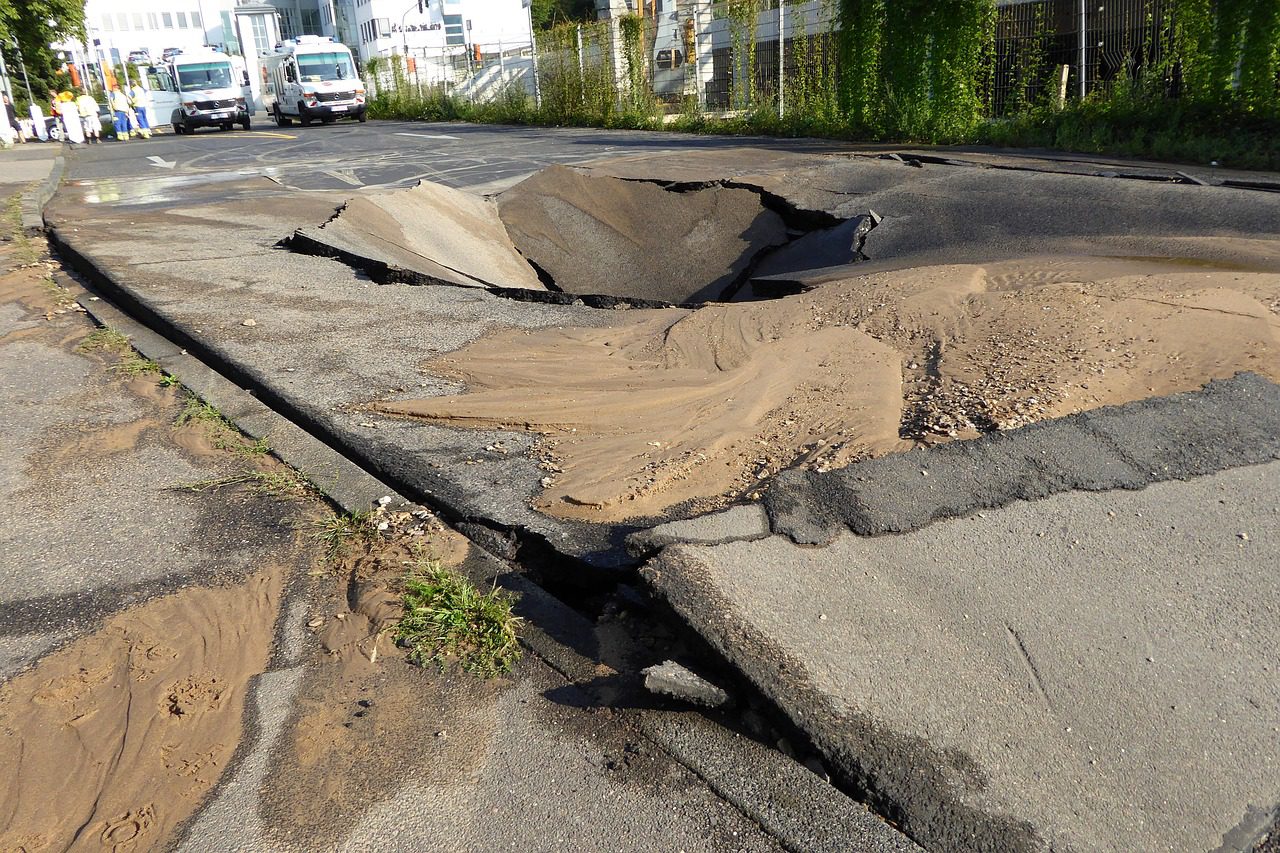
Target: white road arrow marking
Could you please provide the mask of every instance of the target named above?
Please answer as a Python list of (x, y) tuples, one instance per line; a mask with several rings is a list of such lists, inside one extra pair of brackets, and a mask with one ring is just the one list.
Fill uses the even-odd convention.
[(398, 132), (393, 135), (430, 139), (449, 140), (457, 141), (459, 137), (447, 135), (429, 134)]
[(355, 175), (353, 169), (334, 169), (330, 170), (323, 170), (323, 173), (340, 181), (349, 185), (358, 187), (363, 186), (363, 182)]
[(155, 155), (150, 155), (147, 159), (151, 161), (152, 165), (155, 166), (169, 169), (173, 169), (176, 165), (176, 161), (167, 161), (160, 157)]

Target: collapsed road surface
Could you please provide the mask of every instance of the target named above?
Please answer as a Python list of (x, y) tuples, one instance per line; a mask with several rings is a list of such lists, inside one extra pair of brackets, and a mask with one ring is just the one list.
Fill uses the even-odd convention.
[[(140, 316), (234, 375), (262, 398), (406, 491), (431, 503), (462, 531), (570, 597), (586, 597), (631, 578), (638, 558), (655, 557), (644, 576), (723, 657), (815, 741), (839, 776), (916, 839), (936, 849), (1057, 847), (1247, 849), (1274, 823), (1277, 689), (1264, 650), (1273, 648), (1277, 588), (1255, 569), (1271, 560), (1265, 498), (1217, 512), (1196, 511), (1215, 477), (1246, 465), (1250, 495), (1275, 494), (1274, 450), (1263, 440), (1216, 452), (1240, 436), (1275, 436), (1280, 195), (1124, 169), (988, 158), (912, 165), (867, 154), (779, 153), (757, 148), (628, 154), (530, 176), (508, 172), (501, 181), (475, 176), (495, 200), (457, 200), (449, 189), (321, 189), (268, 173), (261, 161), (139, 182), (123, 190), (86, 156), (48, 212), (55, 244)], [(1097, 491), (1100, 512), (1145, 518), (1168, 511), (1172, 528), (1194, 517), (1219, 532), (1248, 517), (1252, 528), (1216, 537), (1197, 529), (1190, 558), (1164, 568), (1149, 521), (1114, 533), (1123, 548), (1101, 549), (1070, 528), (1087, 510), (1070, 502), (1078, 490)], [(941, 520), (1004, 507), (983, 554), (1020, 554), (1022, 514), (1058, 519), (1049, 564), (1074, 567), (1046, 586), (1044, 561), (979, 563), (965, 541), (970, 528)], [(1204, 566), (1229, 554), (1250, 594), (1215, 597), (1215, 619), (1195, 614), (1201, 596), (1169, 597), (1167, 617), (1151, 609), (1155, 591), (1204, 581)], [(1168, 715), (1222, 696), (1223, 716), (1165, 719), (1129, 702), (1137, 683), (1149, 695), (1170, 697)], [(856, 573), (887, 579), (898, 591), (869, 611), (843, 601)], [(893, 501), (936, 505), (908, 521), (868, 494), (882, 480), (895, 485)], [(1034, 424), (1098, 415), (1092, 425), (1137, 422), (1047, 438)], [(505, 130), (461, 129), (472, 159), (502, 148)], [(806, 657), (812, 621), (838, 630), (828, 656)], [(961, 660), (985, 660), (982, 678), (942, 677), (960, 664), (937, 649), (956, 647)], [(1086, 595), (1093, 578), (1081, 569), (1100, 559), (1109, 566), (1107, 596)], [(1176, 733), (1180, 760), (1165, 766), (1151, 727)], [(840, 665), (871, 642), (882, 664), (867, 668)], [(945, 559), (938, 577), (908, 572), (926, 554)], [(750, 590), (727, 582), (736, 564), (752, 567)], [(942, 624), (935, 646), (901, 639)], [(949, 581), (953, 591), (924, 607), (924, 591)], [(914, 615), (880, 625), (875, 615), (912, 606)], [(1119, 491), (1149, 486), (1140, 508)], [(1131, 752), (1090, 764), (1089, 750)], [(1053, 749), (995, 747), (1025, 738)], [(1089, 741), (1049, 738), (1056, 725)], [(1117, 658), (1141, 657), (1141, 678)], [(831, 601), (831, 612), (809, 613), (813, 601)]]
[[(593, 624), (515, 578), (494, 578), (507, 570), (420, 507), (404, 506), (393, 490), (349, 465), (202, 364), (83, 290), (7, 219), (0, 226), (0, 428), (7, 439), (0, 457), (0, 766), (0, 850), (488, 850), (507, 849), (868, 850), (903, 853), (919, 848), (799, 763), (757, 742), (712, 719), (635, 697), (600, 659), (678, 653), (679, 643), (634, 630), (588, 659), (530, 625), (523, 631), (528, 653), (503, 677), (484, 681), (460, 670), (414, 666), (392, 640), (404, 572), (424, 560), (521, 592), (516, 611), (532, 621), (553, 610), (556, 633), (599, 646), (629, 623), (624, 612)], [(336, 515), (307, 481), (275, 455), (302, 459), (334, 498), (371, 513)], [(27, 146), (20, 164), (50, 170), (56, 148)], [(213, 406), (255, 432), (241, 435)], [(10, 212), (29, 207), (14, 194)]]

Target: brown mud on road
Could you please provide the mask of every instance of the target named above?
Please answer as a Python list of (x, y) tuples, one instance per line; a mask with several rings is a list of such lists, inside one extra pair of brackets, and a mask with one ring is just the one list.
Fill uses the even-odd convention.
[(240, 744), (248, 685), (269, 664), (285, 582), (311, 561), (314, 548), (294, 526), (318, 512), (319, 503), (290, 501), (247, 488), (200, 491), (180, 486), (248, 470), (265, 474), (285, 471), (224, 422), (206, 419), (173, 427), (187, 402), (185, 393), (117, 336), (95, 328), (77, 300), (91, 297), (55, 283), (58, 266), (11, 228), (9, 239), (0, 244), (0, 387), (3, 431), (9, 440), (0, 456), (0, 572), (5, 652), (0, 699), (0, 851), (161, 849), (216, 786)]
[(682, 503), (702, 509), (752, 494), (769, 475), (798, 464), (823, 470), (908, 448), (918, 441), (942, 441), (1015, 427), (1092, 408), (1198, 388), (1208, 381), (1248, 370), (1280, 380), (1280, 274), (1115, 258), (1057, 257), (883, 271), (826, 282), (800, 295), (773, 301), (663, 310), (615, 312), (604, 327), (498, 331), (454, 353), (424, 362), (425, 373), (465, 383), (464, 394), (373, 404), (377, 411), (451, 425), (529, 430), (540, 434), (545, 480), (534, 507), (556, 516), (604, 522), (658, 514)]
[(146, 849), (160, 846), (172, 830), (191, 814), (220, 777), (239, 743), (247, 681), (266, 667), (282, 585), (282, 571), (273, 568), (232, 586), (186, 590), (120, 613), (98, 631), (53, 654), (0, 689), (0, 764), (9, 769), (0, 785), (3, 849)]

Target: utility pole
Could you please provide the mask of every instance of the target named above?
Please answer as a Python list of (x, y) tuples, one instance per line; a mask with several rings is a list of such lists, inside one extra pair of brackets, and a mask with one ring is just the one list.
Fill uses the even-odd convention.
[(3, 51), (0, 51), (0, 87), (12, 103), (13, 97), (11, 82), (8, 71), (3, 56)]
[(532, 21), (531, 0), (521, 0), (526, 11), (529, 37), (530, 37), (531, 57), (534, 89), (535, 105), (537, 109), (541, 109), (541, 97), (537, 57), (536, 38)]
[(16, 38), (11, 38), (11, 45), (15, 50), (16, 54), (23, 76), (26, 90), (27, 90), (29, 102), (33, 104), (36, 103), (31, 88), (29, 78), (19, 43)]
[(1079, 9), (1080, 24), (1079, 43), (1079, 96), (1082, 101), (1085, 99), (1087, 90), (1087, 47), (1088, 43), (1087, 22), (1087, 0), (1080, 0)]
[(785, 0), (778, 0), (777, 20), (778, 34), (778, 46), (777, 51), (778, 61), (777, 87), (778, 115), (780, 119), (785, 117), (785, 21), (784, 13)]

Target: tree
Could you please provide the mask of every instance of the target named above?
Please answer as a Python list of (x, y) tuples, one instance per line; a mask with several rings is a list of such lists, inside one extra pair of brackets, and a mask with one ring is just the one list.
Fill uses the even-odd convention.
[(85, 40), (85, 12), (83, 0), (0, 0), (0, 42), (16, 95), (21, 89), (25, 94), (15, 41), (20, 49), (34, 95), (39, 100), (48, 90), (68, 87), (69, 81), (59, 70), (62, 64), (51, 44), (56, 41), (71, 39)]
[(591, 21), (596, 19), (596, 0), (532, 0), (532, 18), (535, 29), (547, 29), (556, 24), (572, 21)]

